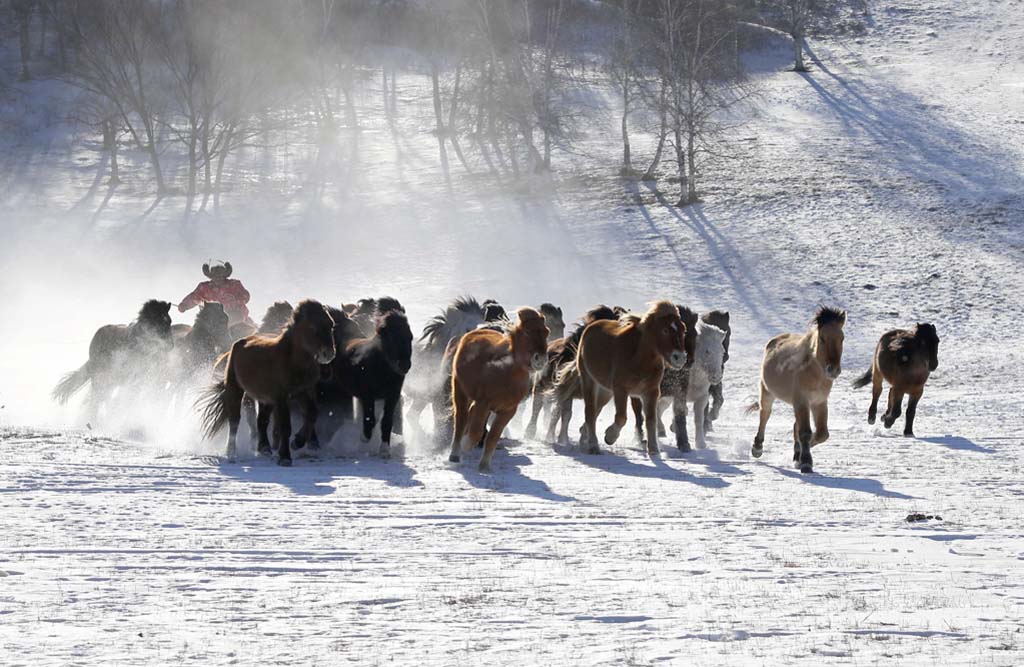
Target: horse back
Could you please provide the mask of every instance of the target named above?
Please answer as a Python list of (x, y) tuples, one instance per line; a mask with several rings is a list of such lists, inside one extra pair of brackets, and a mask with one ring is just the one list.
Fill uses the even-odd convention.
[(808, 403), (817, 404), (827, 399), (832, 383), (817, 364), (813, 363), (809, 338), (803, 334), (787, 333), (774, 337), (766, 344), (761, 373), (762, 383), (777, 397), (787, 403), (792, 404), (799, 398), (805, 399)]
[(96, 331), (90, 343), (89, 350), (89, 359), (94, 362), (110, 360), (114, 354), (120, 351), (126, 351), (130, 344), (130, 326), (121, 324), (109, 324), (101, 327)]
[(876, 347), (875, 363), (885, 380), (895, 386), (920, 386), (925, 384), (930, 374), (928, 362), (928, 352), (916, 343), (913, 332), (895, 328), (883, 334)]
[(613, 320), (601, 320), (588, 325), (581, 338), (577, 355), (577, 363), (580, 373), (585, 374), (599, 384), (611, 390), (617, 384), (624, 384), (629, 391), (650, 379), (660, 386), (665, 365), (655, 350), (648, 361), (639, 357), (642, 333), (635, 323), (624, 324)]

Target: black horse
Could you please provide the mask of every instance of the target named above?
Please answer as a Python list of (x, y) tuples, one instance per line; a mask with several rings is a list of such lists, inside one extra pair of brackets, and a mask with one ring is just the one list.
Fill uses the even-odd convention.
[[(229, 318), (222, 305), (217, 302), (205, 302), (200, 307), (193, 326), (183, 325), (174, 325), (172, 329), (180, 379), (187, 380), (202, 374), (210, 375), (217, 358), (228, 350), (232, 342), (229, 335)], [(209, 377), (202, 376), (204, 382)]]
[[(368, 442), (376, 424), (375, 401), (384, 400), (384, 407), (381, 423), (381, 440), (380, 455), (385, 458), (390, 457), (390, 441), (405, 377), (411, 367), (413, 336), (406, 317), (401, 311), (393, 310), (376, 316), (374, 336), (351, 338), (340, 348), (330, 367), (330, 379), (321, 382), (320, 392), (321, 400), (341, 399), (355, 397), (360, 403), (362, 410), (362, 438)], [(322, 405), (320, 411), (331, 409), (332, 404)]]
[(159, 380), (153, 372), (163, 370), (167, 354), (173, 346), (169, 301), (149, 300), (142, 306), (135, 321), (128, 325), (105, 325), (97, 330), (90, 343), (88, 360), (80, 368), (65, 375), (52, 392), (53, 399), (62, 404), (87, 384), (91, 384), (88, 405), (88, 418), (95, 419), (102, 404), (119, 385), (141, 385)]

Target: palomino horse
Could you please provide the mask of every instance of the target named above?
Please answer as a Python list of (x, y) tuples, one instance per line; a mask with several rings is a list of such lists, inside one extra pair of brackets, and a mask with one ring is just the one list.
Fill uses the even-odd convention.
[(487, 433), (484, 450), (479, 466), (480, 472), (489, 472), (492, 457), (499, 438), (505, 427), (515, 414), (519, 404), (529, 393), (531, 386), (531, 373), (542, 370), (546, 362), (546, 342), (548, 331), (542, 315), (532, 308), (522, 308), (517, 311), (518, 322), (506, 333), (485, 329), (478, 329), (465, 334), (459, 342), (453, 358), (451, 387), (454, 425), (450, 457), (450, 462), (459, 462), (462, 449), (476, 443), (483, 435), (490, 414), (495, 412), (495, 419)]
[(883, 379), (891, 385), (888, 400), (888, 407), (883, 417), (884, 426), (889, 429), (900, 415), (904, 395), (909, 393), (904, 432), (905, 437), (914, 437), (913, 427), (917, 406), (929, 376), (938, 366), (937, 350), (940, 341), (934, 326), (928, 323), (918, 323), (913, 330), (894, 329), (883, 334), (876, 347), (872, 367), (852, 384), (857, 389), (872, 383), (872, 399), (868, 413), (868, 424), (875, 424), (878, 401), (883, 389)]
[(615, 442), (627, 420), (628, 397), (637, 396), (642, 398), (646, 421), (648, 455), (657, 456), (659, 452), (657, 436), (657, 404), (665, 365), (677, 370), (683, 368), (687, 358), (684, 345), (685, 327), (674, 304), (667, 301), (658, 301), (643, 316), (625, 315), (618, 321), (598, 321), (587, 326), (582, 335), (577, 354), (577, 363), (585, 408), (585, 436), (590, 454), (600, 453), (596, 433), (596, 421), (602, 408), (614, 398), (615, 422), (606, 429), (604, 439), (608, 446)]
[[(550, 416), (547, 437), (547, 442), (555, 442), (555, 432), (560, 421), (563, 425), (558, 442), (568, 444), (568, 427), (572, 412), (572, 400), (582, 398), (579, 389), (578, 373), (575, 372), (575, 361), (579, 341), (586, 326), (597, 320), (616, 320), (617, 316), (612, 307), (602, 304), (590, 309), (571, 334), (555, 341), (549, 342), (547, 350), (547, 364), (539, 376), (535, 378), (531, 416), (524, 437), (528, 439), (535, 437), (537, 422), (545, 401), (553, 402), (554, 408)], [(560, 377), (564, 381), (564, 385), (556, 385)], [(572, 371), (563, 372), (566, 367), (571, 367)]]
[(317, 301), (303, 300), (295, 309), (288, 324), (278, 336), (252, 335), (235, 342), (228, 353), (224, 379), (206, 390), (200, 400), (206, 436), (211, 437), (227, 423), (229, 427), (227, 457), (234, 458), (236, 454), (236, 439), (243, 395), (251, 397), (259, 406), (257, 421), (260, 453), (270, 453), (267, 431), (271, 414), (275, 416), (275, 434), (278, 444), (278, 464), (286, 466), (291, 465), (291, 419), (289, 402), (293, 397), (303, 401), (307, 423), (315, 423), (314, 389), (320, 377), (320, 365), (330, 363), (336, 354), (333, 333), (334, 324), (326, 309)]
[[(752, 455), (757, 459), (762, 453), (766, 425), (771, 415), (774, 400), (778, 398), (793, 406), (795, 417), (793, 430), (794, 446), (794, 461), (802, 473), (811, 473), (813, 464), (810, 447), (828, 440), (828, 399), (834, 380), (840, 375), (846, 317), (845, 310), (822, 306), (816, 313), (809, 331), (804, 334), (787, 333), (776, 336), (767, 343), (762, 364), (759, 402), (748, 407), (748, 412), (760, 411), (759, 427), (752, 447)], [(811, 417), (813, 413), (815, 431), (811, 432)]]
[(65, 404), (68, 399), (87, 384), (91, 382), (88, 406), (88, 419), (95, 419), (104, 400), (109, 398), (115, 388), (128, 382), (138, 382), (151, 377), (153, 369), (163, 367), (164, 356), (173, 346), (170, 312), (171, 304), (165, 301), (151, 300), (143, 304), (134, 323), (127, 325), (105, 325), (97, 330), (90, 343), (88, 361), (78, 369), (64, 376), (54, 389), (52, 395), (58, 403)]
[(362, 438), (368, 442), (376, 424), (375, 401), (382, 399), (384, 404), (381, 426), (381, 444), (379, 453), (382, 458), (390, 458), (390, 443), (392, 428), (397, 417), (404, 380), (411, 367), (412, 343), (413, 337), (405, 314), (396, 309), (376, 316), (374, 336), (367, 338), (353, 338), (340, 347), (337, 355), (331, 365), (331, 383), (337, 385), (341, 394), (357, 398), (362, 408), (363, 420)]

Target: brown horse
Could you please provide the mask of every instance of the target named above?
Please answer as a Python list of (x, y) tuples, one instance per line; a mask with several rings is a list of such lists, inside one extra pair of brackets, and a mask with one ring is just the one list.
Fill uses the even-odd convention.
[(315, 423), (315, 403), (314, 390), (321, 373), (320, 365), (330, 363), (336, 352), (333, 334), (334, 324), (327, 310), (318, 301), (304, 300), (296, 307), (288, 324), (278, 336), (252, 335), (235, 342), (228, 353), (224, 379), (206, 390), (200, 401), (206, 435), (210, 438), (227, 423), (229, 427), (227, 455), (230, 459), (236, 456), (236, 438), (243, 395), (253, 398), (259, 405), (257, 422), (259, 433), (259, 449), (261, 453), (270, 453), (267, 429), (271, 414), (275, 416), (275, 434), (278, 445), (278, 464), (291, 466), (291, 452), (289, 442), (291, 435), (290, 399), (296, 398), (302, 401), (307, 424)]
[[(812, 472), (811, 447), (828, 439), (828, 399), (834, 380), (840, 375), (846, 317), (846, 312), (835, 308), (821, 306), (816, 313), (809, 331), (804, 334), (787, 333), (776, 336), (767, 343), (762, 363), (759, 402), (748, 407), (748, 413), (760, 410), (759, 426), (752, 448), (752, 455), (757, 459), (763, 452), (765, 428), (771, 414), (774, 400), (778, 398), (793, 406), (795, 418), (793, 430), (794, 446), (794, 462), (803, 474)], [(811, 431), (812, 413), (815, 431)]]
[(883, 389), (883, 379), (891, 385), (888, 400), (888, 408), (883, 417), (884, 426), (889, 429), (900, 415), (904, 395), (909, 394), (905, 423), (904, 436), (914, 437), (913, 427), (917, 406), (929, 376), (938, 366), (937, 350), (940, 341), (934, 326), (928, 323), (918, 323), (913, 330), (894, 329), (883, 334), (876, 348), (872, 367), (852, 384), (857, 389), (872, 383), (872, 399), (868, 413), (868, 424), (875, 424), (878, 401)]
[(673, 369), (682, 369), (687, 359), (684, 341), (686, 331), (675, 305), (667, 301), (658, 301), (642, 317), (630, 314), (617, 321), (598, 321), (589, 325), (582, 334), (576, 360), (585, 406), (585, 436), (590, 454), (600, 453), (596, 433), (596, 421), (602, 408), (614, 398), (615, 412), (614, 423), (606, 429), (604, 439), (608, 446), (615, 442), (627, 420), (628, 399), (633, 395), (642, 398), (646, 422), (648, 454), (658, 456), (657, 423), (657, 403), (660, 396), (660, 387), (666, 364)]
[(88, 405), (88, 418), (94, 420), (103, 401), (109, 397), (115, 388), (126, 383), (136, 384), (152, 379), (153, 368), (162, 368), (167, 354), (173, 346), (170, 312), (171, 304), (165, 301), (149, 300), (142, 306), (135, 321), (128, 325), (105, 325), (97, 330), (90, 343), (88, 361), (78, 369), (64, 376), (54, 389), (52, 398), (62, 405), (73, 395), (87, 384), (91, 384)]
[(502, 432), (531, 388), (531, 373), (542, 370), (546, 362), (546, 342), (548, 331), (542, 315), (532, 308), (522, 308), (517, 311), (518, 322), (507, 332), (479, 329), (468, 332), (460, 339), (453, 358), (451, 386), (454, 426), (449, 461), (459, 463), (461, 450), (478, 442), (484, 433), (489, 415), (494, 412), (496, 417), (487, 432), (484, 450), (479, 466), (480, 472), (489, 472), (492, 456)]

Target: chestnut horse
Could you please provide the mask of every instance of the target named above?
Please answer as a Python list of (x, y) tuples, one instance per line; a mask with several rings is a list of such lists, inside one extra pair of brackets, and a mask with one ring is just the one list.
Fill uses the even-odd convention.
[[(816, 313), (809, 331), (804, 334), (788, 333), (775, 336), (766, 345), (762, 364), (759, 402), (747, 407), (748, 414), (760, 409), (760, 421), (751, 452), (756, 459), (762, 455), (765, 430), (776, 397), (793, 406), (795, 418), (793, 430), (794, 446), (794, 462), (803, 474), (812, 472), (811, 447), (828, 439), (828, 399), (834, 380), (840, 375), (846, 313), (839, 309), (821, 306)], [(811, 431), (812, 413), (815, 431)]]
[(650, 456), (657, 456), (659, 452), (657, 436), (657, 403), (660, 396), (660, 386), (666, 364), (675, 370), (683, 368), (687, 358), (684, 342), (685, 329), (675, 305), (667, 301), (658, 301), (642, 317), (631, 314), (623, 316), (619, 321), (597, 321), (587, 326), (581, 337), (576, 361), (585, 405), (585, 436), (590, 454), (600, 453), (596, 433), (596, 422), (601, 410), (613, 398), (616, 411), (614, 421), (605, 431), (604, 441), (608, 445), (614, 444), (626, 423), (629, 397), (637, 396), (642, 399), (646, 419), (647, 449)]
[(488, 329), (479, 329), (466, 333), (459, 341), (453, 358), (451, 386), (454, 426), (449, 461), (459, 463), (461, 450), (478, 442), (483, 434), (490, 414), (495, 413), (494, 421), (488, 430), (483, 454), (479, 466), (480, 472), (489, 472), (492, 456), (502, 432), (531, 388), (531, 372), (541, 372), (546, 362), (546, 340), (549, 332), (540, 313), (532, 308), (524, 307), (517, 311), (518, 322), (504, 333)]
[(883, 379), (891, 385), (888, 398), (888, 407), (883, 417), (884, 426), (889, 429), (900, 415), (904, 395), (909, 393), (904, 432), (905, 437), (914, 437), (913, 427), (917, 406), (929, 376), (938, 366), (937, 350), (940, 341), (934, 326), (928, 323), (918, 323), (913, 330), (894, 329), (883, 334), (876, 347), (872, 367), (853, 383), (854, 388), (860, 388), (872, 383), (872, 398), (868, 413), (868, 424), (875, 424), (878, 401), (883, 389)]
[(236, 455), (236, 438), (243, 395), (251, 396), (259, 405), (257, 421), (260, 453), (270, 453), (267, 429), (271, 414), (275, 416), (275, 434), (278, 444), (278, 464), (285, 466), (291, 465), (290, 437), (291, 431), (290, 399), (297, 398), (303, 402), (305, 417), (309, 425), (315, 422), (315, 403), (314, 390), (321, 373), (320, 365), (331, 363), (336, 352), (333, 334), (334, 322), (322, 304), (313, 300), (303, 300), (294, 310), (291, 319), (282, 332), (275, 336), (255, 334), (236, 341), (227, 355), (224, 379), (207, 389), (199, 400), (206, 436), (211, 437), (227, 423), (229, 427), (227, 455), (232, 460)]

